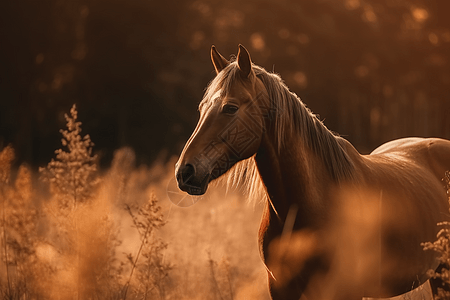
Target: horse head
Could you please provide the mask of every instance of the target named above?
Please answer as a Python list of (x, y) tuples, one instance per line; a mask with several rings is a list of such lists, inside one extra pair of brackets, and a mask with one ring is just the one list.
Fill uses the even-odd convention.
[(209, 182), (220, 177), (238, 162), (254, 155), (260, 146), (265, 128), (264, 116), (268, 110), (268, 96), (265, 87), (254, 71), (249, 53), (243, 46), (239, 44), (239, 50), (236, 60), (228, 62), (212, 45), (211, 52), (211, 58), (217, 75), (210, 84), (199, 106), (200, 116), (197, 126), (185, 146), (176, 165), (176, 178), (180, 189), (192, 195), (201, 195), (206, 192)]

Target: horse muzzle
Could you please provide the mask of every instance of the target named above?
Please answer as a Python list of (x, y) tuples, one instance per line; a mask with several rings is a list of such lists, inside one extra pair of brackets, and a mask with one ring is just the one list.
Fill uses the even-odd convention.
[(176, 177), (178, 184), (178, 186), (181, 190), (186, 192), (191, 195), (203, 195), (206, 191), (211, 177), (209, 173), (200, 172), (196, 169), (194, 165), (188, 163), (177, 168), (176, 173)]

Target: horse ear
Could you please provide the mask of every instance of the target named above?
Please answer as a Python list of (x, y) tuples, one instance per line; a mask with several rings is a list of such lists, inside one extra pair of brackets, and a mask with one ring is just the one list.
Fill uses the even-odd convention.
[(243, 45), (239, 44), (239, 51), (237, 57), (238, 66), (241, 71), (242, 76), (245, 78), (249, 78), (252, 73), (253, 75), (252, 68), (252, 64), (249, 52), (247, 50)]
[(211, 50), (211, 59), (217, 74), (227, 66), (228, 66), (230, 62), (223, 57), (216, 49), (214, 45), (212, 45)]

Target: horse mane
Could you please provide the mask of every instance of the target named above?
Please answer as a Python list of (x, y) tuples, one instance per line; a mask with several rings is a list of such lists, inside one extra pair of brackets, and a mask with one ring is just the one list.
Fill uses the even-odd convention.
[[(256, 75), (263, 83), (267, 91), (274, 110), (274, 118), (273, 122), (277, 138), (276, 142), (279, 151), (284, 145), (285, 137), (288, 133), (296, 132), (313, 152), (320, 157), (332, 179), (338, 183), (352, 177), (354, 167), (346, 152), (340, 143), (341, 138), (326, 127), (306, 106), (296, 94), (290, 91), (278, 74), (268, 72), (263, 68), (253, 64), (253, 69)], [(265, 189), (256, 166), (256, 163), (253, 156), (235, 164), (224, 177), (226, 188), (243, 186), (250, 199), (267, 199)], [(220, 90), (225, 95), (234, 82), (239, 79), (237, 62), (233, 61), (212, 80), (207, 89), (204, 97), (199, 106), (200, 111), (207, 110), (214, 100), (213, 95)]]

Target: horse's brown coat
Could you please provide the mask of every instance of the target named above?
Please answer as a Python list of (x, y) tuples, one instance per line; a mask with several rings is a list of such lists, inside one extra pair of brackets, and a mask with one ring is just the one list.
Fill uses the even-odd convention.
[(210, 85), (200, 106), (200, 121), (184, 149), (177, 164), (177, 177), (180, 188), (192, 194), (200, 194), (205, 192), (209, 182), (228, 172), (231, 181), (239, 181), (243, 173), (248, 178), (243, 182), (254, 192), (263, 192), (266, 203), (259, 234), (262, 256), (268, 269), (270, 290), (273, 299), (297, 300), (304, 294), (310, 299), (348, 300), (360, 299), (364, 296), (387, 297), (406, 292), (422, 283), (428, 278), (426, 272), (438, 264), (434, 253), (423, 251), (419, 243), (434, 240), (438, 229), (436, 223), (448, 219), (448, 206), (446, 193), (441, 179), (450, 167), (450, 140), (411, 138), (397, 140), (384, 144), (368, 155), (360, 155), (349, 142), (331, 133), (284, 84), (278, 76), (252, 64), (248, 51), (240, 45), (237, 61), (227, 62), (213, 47), (211, 55), (217, 75)]

